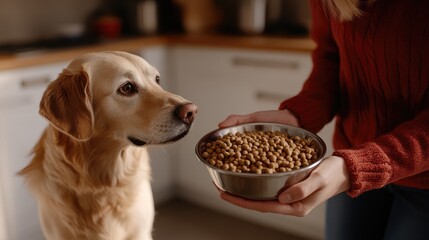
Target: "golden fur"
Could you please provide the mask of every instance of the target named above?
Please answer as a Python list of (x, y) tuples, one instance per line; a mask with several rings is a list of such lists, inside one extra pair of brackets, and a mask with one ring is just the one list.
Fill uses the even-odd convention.
[[(20, 171), (38, 201), (41, 225), (46, 238), (58, 240), (88, 239), (92, 240), (103, 239), (119, 240), (126, 239), (152, 239), (151, 235), (154, 211), (150, 182), (150, 167), (146, 149), (134, 145), (153, 144), (161, 144), (174, 141), (184, 136), (190, 128), (196, 108), (193, 104), (178, 96), (165, 91), (156, 83), (158, 72), (140, 57), (122, 52), (103, 52), (83, 55), (73, 61), (45, 91), (40, 104), (40, 112), (50, 123), (34, 148), (34, 156), (30, 164)], [(177, 108), (186, 105), (191, 105), (186, 116), (191, 118), (185, 121), (177, 116)], [(134, 85), (135, 91), (129, 94), (130, 84)]]

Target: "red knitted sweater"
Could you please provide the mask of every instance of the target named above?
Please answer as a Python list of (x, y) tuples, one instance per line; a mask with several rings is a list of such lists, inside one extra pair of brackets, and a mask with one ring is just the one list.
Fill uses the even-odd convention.
[(325, 124), (336, 118), (336, 126), (333, 140), (335, 149), (333, 155), (340, 156), (345, 159), (350, 174), (351, 188), (348, 193), (353, 197), (372, 189), (380, 188), (390, 183), (423, 189), (429, 189), (429, 0), (377, 0), (374, 4), (366, 6), (362, 4), (364, 15), (347, 22), (339, 22), (329, 16), (321, 4), (321, 0), (311, 0), (313, 25), (312, 37), (318, 45), (313, 54), (313, 69), (301, 92), (296, 96), (281, 103), (280, 109), (288, 109), (296, 115), (302, 127), (317, 133)]

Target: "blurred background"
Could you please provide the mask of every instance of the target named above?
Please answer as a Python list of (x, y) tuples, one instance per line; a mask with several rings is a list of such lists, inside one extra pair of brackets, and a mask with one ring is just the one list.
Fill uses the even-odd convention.
[[(209, 239), (323, 239), (324, 219), (324, 206), (320, 206), (307, 216), (302, 218), (258, 213), (236, 207), (220, 200), (204, 166), (197, 161), (194, 152), (195, 143), (206, 133), (217, 128), (217, 123), (232, 113), (242, 114), (261, 110), (276, 109), (281, 101), (298, 93), (312, 68), (311, 53), (315, 45), (309, 37), (311, 17), (308, 0), (31, 0), (0, 0), (0, 240), (12, 240), (43, 239), (38, 221), (36, 203), (16, 173), (30, 161), (32, 148), (48, 123), (38, 115), (38, 105), (46, 85), (57, 77), (64, 67), (75, 57), (83, 53), (94, 51), (115, 50), (127, 51), (143, 57), (158, 69), (162, 77), (162, 88), (185, 97), (199, 106), (197, 119), (190, 133), (180, 142), (164, 146), (150, 146), (153, 172), (153, 189), (157, 212), (154, 231), (154, 240)], [(332, 124), (328, 124), (319, 134), (327, 143), (329, 152), (331, 147)]]
[(114, 38), (158, 34), (185, 33), (199, 34), (204, 33), (217, 33), (237, 35), (246, 34), (259, 34), (281, 36), (307, 36), (310, 25), (308, 5), (308, 1), (288, 0), (202, 0), (197, 1), (187, 0), (62, 0), (36, 0), (32, 1), (22, 0), (2, 0), (0, 4), (0, 28), (2, 32), (0, 39), (0, 50), (8, 52), (44, 48), (51, 48), (92, 43)]

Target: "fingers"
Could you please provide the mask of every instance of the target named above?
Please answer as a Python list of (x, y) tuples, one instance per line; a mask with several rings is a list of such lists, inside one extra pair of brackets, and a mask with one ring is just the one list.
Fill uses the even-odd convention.
[(224, 200), (230, 203), (240, 207), (261, 212), (281, 213), (284, 214), (292, 213), (293, 212), (290, 206), (288, 205), (282, 205), (277, 201), (255, 201), (236, 197), (225, 192), (221, 192), (220, 197)]
[(219, 123), (218, 126), (219, 128), (223, 128), (231, 126), (238, 125), (236, 124), (238, 120), (236, 119), (240, 116), (238, 115), (229, 115), (226, 119)]
[(224, 120), (217, 125), (221, 128), (223, 128), (247, 123), (256, 122), (274, 121), (277, 119), (278, 111), (276, 110), (268, 110), (270, 111), (266, 111), (254, 112), (249, 114), (243, 115), (230, 115)]
[(303, 201), (299, 201), (289, 204), (282, 204), (277, 201), (257, 201), (249, 200), (233, 196), (224, 192), (221, 192), (220, 197), (224, 200), (230, 203), (240, 207), (265, 213), (269, 212), (270, 213), (274, 213), (286, 215), (290, 215), (300, 217), (306, 216), (313, 208), (317, 206), (317, 204), (314, 204), (316, 198), (318, 197), (312, 196), (307, 199)]
[(231, 115), (229, 116), (224, 120), (218, 124), (219, 129), (220, 128), (223, 128), (237, 125), (250, 122), (251, 120), (251, 114), (247, 114), (249, 115)]
[(279, 202), (283, 204), (287, 204), (303, 200), (311, 195), (315, 192), (322, 188), (324, 183), (321, 176), (317, 172), (313, 172), (310, 177), (303, 181), (293, 185), (284, 191), (279, 195)]
[(261, 111), (248, 114), (244, 115), (231, 115), (217, 125), (219, 128), (223, 128), (237, 125), (246, 123), (257, 122), (268, 122), (288, 124), (295, 126), (299, 126), (298, 120), (292, 113), (287, 110), (269, 110), (265, 111)]
[(293, 185), (284, 191), (279, 196), (279, 202), (285, 204), (304, 200), (317, 191), (322, 191), (322, 198), (327, 199), (341, 192), (349, 190), (349, 181), (348, 172), (343, 159), (339, 157), (332, 156), (325, 159), (315, 170), (311, 172), (309, 177), (303, 181)]

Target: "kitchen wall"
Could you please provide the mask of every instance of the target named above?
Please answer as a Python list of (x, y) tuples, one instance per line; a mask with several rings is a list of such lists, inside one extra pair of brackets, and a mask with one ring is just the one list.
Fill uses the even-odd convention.
[[(63, 34), (64, 28), (84, 24), (93, 11), (105, 3), (114, 2), (122, 4), (129, 11), (137, 1), (133, 0), (21, 0), (0, 0), (0, 45), (25, 43), (34, 40), (56, 37)], [(191, 29), (190, 33), (198, 32), (194, 28), (202, 28), (208, 24), (210, 28), (214, 28), (223, 33), (239, 33), (238, 20), (239, 9), (247, 1), (233, 0), (158, 0), (159, 11), (165, 15), (159, 17), (160, 24), (164, 26), (164, 30), (170, 32), (182, 32), (182, 24)], [(309, 0), (262, 0), (267, 4), (266, 27), (264, 34), (275, 34), (279, 35), (290, 34), (305, 34), (307, 33), (296, 29), (287, 30), (292, 26), (297, 26), (308, 29), (310, 24)], [(133, 25), (135, 20), (130, 12), (126, 12), (124, 21), (129, 25)], [(180, 16), (182, 16), (182, 23), (179, 23)], [(218, 27), (210, 26), (218, 24)]]
[(59, 33), (64, 26), (83, 23), (90, 13), (99, 5), (102, 0), (0, 0), (0, 44), (5, 43), (33, 40), (35, 38), (42, 38), (54, 36)]

